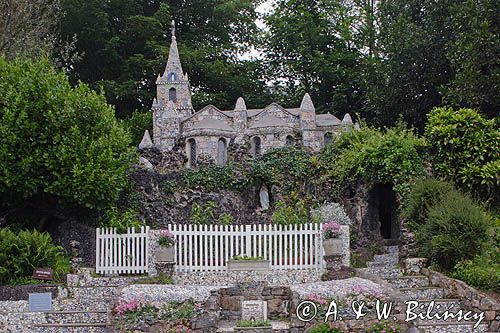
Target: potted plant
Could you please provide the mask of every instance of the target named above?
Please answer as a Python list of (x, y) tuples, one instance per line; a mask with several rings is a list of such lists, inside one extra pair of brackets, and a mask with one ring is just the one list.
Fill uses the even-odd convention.
[(340, 225), (333, 221), (331, 221), (324, 224), (323, 229), (323, 245), (325, 253), (325, 257), (326, 256), (342, 255), (342, 241), (340, 238)]
[(158, 240), (158, 246), (156, 250), (156, 262), (174, 262), (175, 248), (174, 250), (175, 241), (176, 243), (173, 233), (168, 230), (160, 230)]
[(269, 260), (265, 260), (261, 257), (251, 257), (244, 255), (246, 256), (235, 256), (227, 262), (228, 270), (231, 271), (266, 271), (270, 269), (270, 264)]

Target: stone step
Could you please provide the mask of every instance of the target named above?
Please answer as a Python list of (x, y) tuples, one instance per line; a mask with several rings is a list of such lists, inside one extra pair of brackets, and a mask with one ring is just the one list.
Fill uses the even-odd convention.
[(386, 278), (386, 281), (391, 284), (394, 288), (412, 288), (425, 287), (429, 286), (429, 280), (426, 276), (420, 275), (416, 275), (414, 276), (406, 276), (391, 278)]
[(47, 323), (65, 324), (76, 323), (93, 323), (95, 324), (100, 323), (104, 324), (108, 322), (108, 311), (90, 311), (86, 312), (78, 311), (54, 311), (46, 314)]
[(64, 299), (54, 303), (54, 307), (53, 307), (55, 311), (79, 311), (83, 312), (87, 311), (107, 311), (111, 306), (113, 299), (109, 298), (101, 298), (99, 299)]
[(373, 259), (373, 262), (387, 263), (395, 265), (397, 262), (398, 264), (398, 258), (396, 255), (392, 254), (383, 254), (381, 255), (375, 255)]
[(87, 286), (83, 287), (68, 287), (67, 289), (69, 298), (88, 299), (92, 299), (111, 298), (117, 295), (118, 290), (117, 286)]
[(396, 268), (396, 266), (397, 262), (383, 262), (371, 261), (366, 263), (368, 268), (377, 267), (383, 267)]
[(362, 269), (365, 270), (370, 274), (377, 276), (381, 278), (399, 277), (403, 276), (403, 270), (399, 268), (385, 267), (369, 267), (371, 268)]
[(451, 320), (444, 322), (445, 321), (427, 322), (418, 322), (416, 326), (425, 333), (486, 333), (488, 329), (488, 325), (482, 323), (476, 328), (474, 328), (475, 322), (470, 323), (462, 322), (453, 322)]
[(432, 299), (442, 299), (444, 296), (444, 290), (443, 288), (435, 287), (420, 287), (416, 288), (400, 288), (400, 291), (404, 293), (408, 299), (409, 300)]
[(384, 246), (386, 254), (400, 255), (399, 254), (399, 247), (397, 246)]
[[(272, 327), (272, 332), (275, 333), (282, 333), (289, 332), (290, 328), (290, 326), (289, 322), (281, 321), (270, 320)], [(232, 321), (220, 320), (217, 326), (218, 327), (217, 332), (234, 332), (234, 329), (236, 325), (236, 321)]]

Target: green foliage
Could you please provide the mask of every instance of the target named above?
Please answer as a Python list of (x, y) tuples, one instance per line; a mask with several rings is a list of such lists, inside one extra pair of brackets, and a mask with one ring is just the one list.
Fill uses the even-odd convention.
[(452, 15), (451, 26), (456, 34), (456, 38), (450, 40), (447, 55), (455, 74), (453, 79), (445, 90), (447, 99), (451, 103), (456, 106), (479, 108), (483, 113), (492, 117), (497, 116), (500, 109), (500, 69), (499, 65), (500, 43), (500, 26), (498, 22), (499, 15), (498, 10), (498, 2), (494, 0), (466, 0), (453, 5), (451, 11)]
[(231, 108), (238, 96), (245, 96), (247, 103), (260, 103), (265, 97), (265, 84), (258, 72), (259, 68), (257, 61), (240, 61), (235, 57), (239, 48), (246, 48), (255, 35), (256, 3), (252, 0), (193, 0), (182, 2), (170, 0), (145, 2), (138, 0), (113, 1), (107, 2), (97, 1), (61, 0), (61, 12), (65, 13), (61, 23), (60, 32), (61, 45), (76, 36), (75, 51), (81, 55), (81, 59), (67, 68), (73, 81), (81, 80), (94, 86), (103, 86), (109, 102), (116, 105), (118, 117), (130, 116), (135, 111), (143, 112), (148, 110), (156, 93), (155, 81), (158, 74), (163, 73), (170, 42), (170, 23), (173, 18), (178, 22), (176, 34), (184, 70), (188, 72), (191, 85), (197, 92), (193, 97), (194, 106), (198, 109), (202, 105), (213, 104), (223, 108)]
[(500, 292), (500, 253), (498, 247), (493, 247), (484, 253), (475, 257), (474, 259), (461, 261), (454, 268), (453, 277), (462, 280), (471, 286), (485, 290), (491, 290), (496, 292)]
[(194, 169), (185, 169), (183, 173), (184, 182), (188, 188), (192, 188), (196, 186), (202, 186), (208, 191), (215, 191), (225, 189), (232, 189), (239, 188), (241, 184), (236, 178), (234, 168), (232, 164), (228, 164), (224, 166), (218, 166), (212, 165), (199, 167)]
[(129, 146), (130, 136), (114, 117), (114, 109), (106, 103), (102, 95), (92, 91), (82, 83), (72, 89), (64, 74), (53, 69), (48, 60), (29, 61), (20, 59), (8, 62), (0, 57), (0, 150), (0, 194), (15, 200), (24, 200), (43, 195), (52, 195), (89, 208), (101, 208), (114, 201), (127, 183), (126, 172), (133, 160), (133, 151)]
[(491, 198), (498, 195), (500, 182), (500, 161), (497, 148), (500, 147), (500, 131), (495, 120), (487, 120), (476, 111), (471, 109), (464, 109), (454, 110), (450, 108), (443, 107), (434, 109), (430, 114), (428, 123), (426, 127), (425, 134), (432, 149), (432, 157), (437, 175), (453, 181), (459, 187), (470, 190), (484, 198)]
[(177, 187), (177, 185), (175, 181), (173, 180), (165, 180), (161, 182), (161, 187), (162, 191), (166, 194), (170, 194), (174, 193)]
[(121, 212), (114, 207), (110, 207), (101, 221), (101, 226), (103, 227), (116, 228), (117, 233), (126, 233), (128, 228), (134, 228), (137, 230), (139, 230), (141, 226), (145, 225), (144, 221), (142, 221), (137, 217), (137, 213), (131, 209)]
[(218, 220), (218, 224), (221, 225), (232, 225), (234, 221), (234, 217), (229, 213), (223, 213), (219, 216)]
[(145, 130), (149, 130), (150, 135), (152, 135), (152, 120), (153, 118), (150, 112), (141, 112), (137, 111), (132, 113), (131, 115), (123, 120), (124, 125), (127, 129), (131, 135), (131, 141), (134, 146), (138, 146), (141, 141), (144, 134)]
[(163, 313), (162, 319), (167, 320), (191, 319), (196, 318), (197, 310), (196, 304), (191, 300), (181, 302), (169, 302), (163, 309), (164, 315)]
[(397, 194), (404, 195), (410, 188), (412, 182), (424, 175), (424, 168), (421, 153), (425, 146), (425, 142), (410, 131), (399, 126), (383, 132), (375, 129), (364, 127), (360, 129), (342, 133), (333, 143), (325, 148), (320, 155), (319, 164), (320, 170), (337, 191), (343, 188), (348, 183), (354, 183), (360, 179), (374, 183), (392, 183)]
[(303, 200), (298, 199), (294, 204), (288, 204), (282, 201), (277, 202), (274, 206), (275, 210), (272, 216), (272, 223), (279, 225), (291, 225), (304, 224), (310, 222), (308, 211)]
[(190, 220), (192, 224), (199, 225), (206, 225), (210, 224), (216, 220), (215, 215), (214, 209), (216, 208), (216, 203), (213, 201), (208, 201), (204, 204), (200, 204), (196, 202), (193, 202), (191, 211), (191, 215)]
[(367, 332), (370, 333), (400, 333), (401, 331), (400, 327), (396, 324), (395, 324), (388, 322), (378, 322), (376, 323), (375, 323), (369, 328)]
[(31, 231), (25, 230), (15, 233), (6, 228), (0, 230), (0, 283), (5, 284), (7, 283), (12, 284), (29, 282), (34, 268), (39, 267), (45, 267), (54, 269), (54, 280), (62, 283), (64, 275), (70, 271), (70, 265), (69, 260), (66, 256), (62, 247), (54, 245), (52, 239), (48, 233), (41, 233), (35, 230)]
[(427, 221), (429, 209), (441, 201), (446, 195), (454, 190), (453, 185), (447, 182), (441, 181), (434, 179), (418, 180), (412, 187), (405, 199), (403, 210), (403, 215), (408, 221), (408, 225), (413, 226), (413, 228), (418, 228), (418, 226), (424, 225)]
[(309, 329), (306, 331), (309, 333), (342, 333), (342, 331), (338, 328), (331, 327), (328, 323), (320, 323), (322, 324), (317, 324), (313, 326)]
[(490, 230), (492, 227), (491, 219), (481, 210), (471, 198), (457, 191), (453, 191), (446, 194), (439, 203), (429, 208), (426, 223), (418, 227), (415, 231), (416, 237), (420, 247), (420, 251), (423, 256), (429, 258), (432, 264), (438, 265), (442, 270), (450, 270), (461, 260), (471, 259), (480, 254), (490, 239)]
[(289, 181), (293, 178), (301, 180), (305, 180), (310, 173), (310, 158), (303, 148), (291, 146), (285, 146), (283, 147), (271, 149), (261, 156), (251, 161), (250, 165), (251, 169), (250, 173), (252, 178), (263, 182), (267, 184), (278, 184), (285, 185), (285, 180)]
[(278, 97), (280, 101), (289, 105), (298, 105), (304, 92), (311, 93), (316, 106), (321, 112), (332, 111), (342, 115), (348, 111), (361, 109), (364, 101), (363, 68), (366, 64), (362, 62), (362, 54), (359, 49), (355, 47), (354, 25), (359, 29), (354, 12), (351, 7), (358, 3), (352, 3), (348, 6), (341, 1), (314, 1), (280, 0), (275, 2), (275, 10), (268, 14), (265, 18), (267, 29), (263, 42), (266, 55), (269, 62), (272, 75), (278, 75), (293, 79), (281, 85), (279, 91), (284, 91)]
[(271, 322), (267, 320), (238, 320), (236, 324), (236, 327), (269, 327), (271, 326)]

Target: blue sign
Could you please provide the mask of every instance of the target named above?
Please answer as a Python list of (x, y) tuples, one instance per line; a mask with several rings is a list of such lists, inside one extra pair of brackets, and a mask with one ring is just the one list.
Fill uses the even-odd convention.
[(37, 312), (52, 311), (52, 293), (30, 293), (29, 296), (29, 311)]

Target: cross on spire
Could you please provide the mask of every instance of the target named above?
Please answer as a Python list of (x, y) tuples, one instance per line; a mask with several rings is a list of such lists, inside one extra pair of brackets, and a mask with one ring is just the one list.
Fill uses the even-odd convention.
[(171, 33), (172, 37), (175, 37), (175, 22), (173, 19), (171, 22)]

